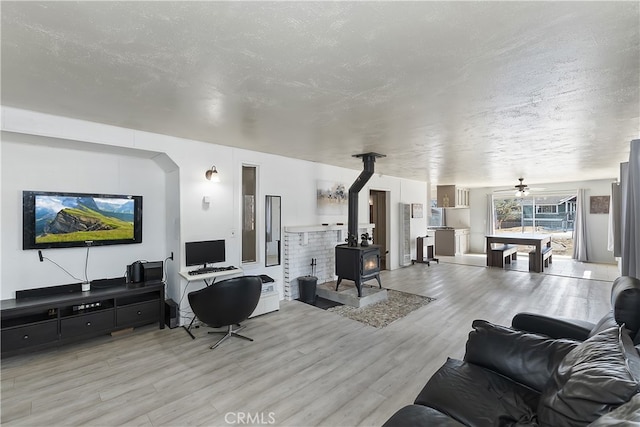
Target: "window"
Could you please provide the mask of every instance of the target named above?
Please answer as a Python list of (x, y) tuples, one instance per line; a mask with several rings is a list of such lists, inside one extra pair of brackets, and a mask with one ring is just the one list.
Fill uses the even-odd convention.
[(539, 205), (541, 206), (536, 206), (536, 213), (545, 213), (552, 214), (557, 213), (557, 206), (555, 205)]
[(444, 208), (437, 207), (437, 199), (431, 200), (430, 215), (428, 221), (428, 226), (445, 226), (444, 221), (443, 210)]
[(494, 196), (495, 233), (511, 233), (515, 232), (552, 234), (552, 238), (554, 255), (571, 255), (573, 248), (573, 232), (575, 217), (576, 194), (539, 194), (520, 198)]
[(242, 169), (242, 263), (257, 262), (256, 206), (256, 186), (257, 168), (253, 166), (243, 166)]

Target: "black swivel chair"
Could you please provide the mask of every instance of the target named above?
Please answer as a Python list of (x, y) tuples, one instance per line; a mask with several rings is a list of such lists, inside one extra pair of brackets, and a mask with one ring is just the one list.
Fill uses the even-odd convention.
[(251, 341), (254, 340), (238, 333), (243, 327), (233, 330), (233, 326), (247, 319), (255, 309), (259, 301), (262, 288), (262, 279), (258, 276), (242, 276), (221, 281), (199, 290), (188, 293), (189, 302), (194, 315), (207, 325), (216, 328), (228, 326), (227, 332), (208, 332), (212, 333), (221, 333), (225, 335), (209, 348), (213, 349), (229, 337), (234, 336)]

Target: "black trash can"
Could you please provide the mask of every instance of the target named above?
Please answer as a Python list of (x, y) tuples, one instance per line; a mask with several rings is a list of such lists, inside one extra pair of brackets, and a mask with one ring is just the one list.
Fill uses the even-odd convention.
[(316, 296), (316, 290), (318, 277), (314, 276), (303, 276), (298, 278), (299, 290), (300, 297), (299, 298), (300, 301), (310, 304), (315, 304)]

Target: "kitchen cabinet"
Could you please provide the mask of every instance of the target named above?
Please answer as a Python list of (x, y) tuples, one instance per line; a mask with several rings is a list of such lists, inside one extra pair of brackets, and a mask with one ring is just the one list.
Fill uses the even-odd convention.
[(469, 229), (452, 229), (437, 229), (435, 235), (435, 250), (438, 255), (450, 256), (461, 255), (469, 252)]
[(458, 187), (454, 185), (439, 185), (437, 188), (437, 203), (438, 207), (450, 208), (469, 207), (469, 189)]
[(462, 255), (469, 252), (470, 242), (469, 229), (456, 229), (454, 234), (455, 242), (455, 255)]
[(453, 256), (455, 253), (455, 229), (438, 229), (435, 233), (435, 250), (437, 255)]

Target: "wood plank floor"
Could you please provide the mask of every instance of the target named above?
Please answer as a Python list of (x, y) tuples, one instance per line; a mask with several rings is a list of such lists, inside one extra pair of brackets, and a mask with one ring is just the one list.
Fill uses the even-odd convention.
[[(619, 272), (617, 265), (576, 261), (567, 256), (557, 255), (553, 255), (553, 262), (549, 266), (544, 268), (544, 274), (600, 280), (612, 281), (618, 276)], [(469, 265), (486, 266), (486, 254), (482, 253), (468, 253), (468, 254), (452, 256), (438, 256), (440, 262)], [(505, 264), (504, 268), (508, 270), (523, 271), (528, 272), (528, 253), (518, 253), (518, 259), (510, 264)]]
[(438, 299), (382, 329), (376, 329), (296, 301), (282, 302), (280, 311), (248, 320), (243, 333), (254, 338), (254, 342), (232, 338), (213, 351), (208, 348), (215, 338), (206, 334), (207, 328), (195, 329), (196, 340), (192, 340), (182, 328), (162, 330), (149, 326), (115, 338), (107, 336), (75, 345), (1, 360), (1, 421), (3, 426), (49, 426), (76, 425), (109, 426), (259, 425), (306, 426), (379, 426), (396, 410), (412, 401), (431, 375), (450, 357), (461, 358), (472, 320), (479, 318), (507, 325), (514, 314), (524, 310), (596, 321), (608, 311), (611, 282), (440, 262), (430, 267), (420, 264), (381, 274), (384, 287), (431, 297)]

